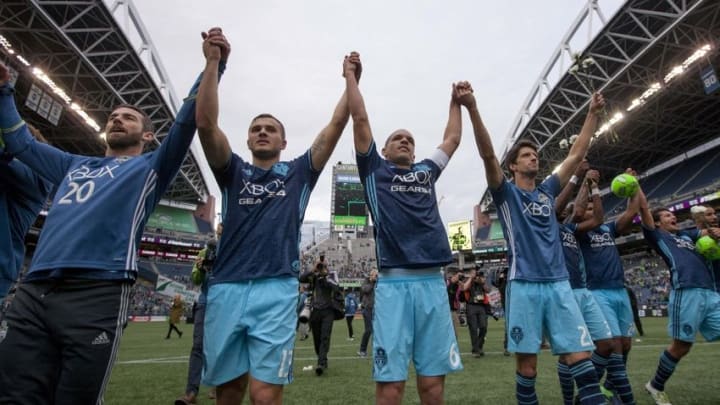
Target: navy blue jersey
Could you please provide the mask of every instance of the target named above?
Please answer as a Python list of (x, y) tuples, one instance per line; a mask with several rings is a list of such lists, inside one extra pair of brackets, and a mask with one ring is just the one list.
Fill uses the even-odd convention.
[(8, 161), (0, 157), (0, 300), (6, 295), (13, 282), (17, 279), (23, 265), (25, 249), (25, 236), (44, 204), (51, 189), (50, 183), (44, 180), (30, 170), (27, 166), (15, 159)]
[(575, 236), (577, 228), (577, 224), (571, 223), (569, 224), (560, 224), (560, 232), (562, 243), (565, 262), (569, 275), (570, 284), (572, 289), (587, 288), (585, 264), (582, 254)]
[(379, 269), (398, 268), (425, 268), (445, 265), (453, 262), (447, 235), (438, 210), (435, 188), (435, 183), (443, 170), (433, 159), (426, 159), (412, 165), (410, 169), (403, 169), (380, 157), (373, 141), (367, 153), (356, 155), (358, 170), (364, 189), (365, 198), (373, 219), (376, 244), (376, 252)]
[(42, 232), (26, 280), (67, 277), (93, 279), (135, 279), (137, 272), (137, 250), (145, 223), (178, 171), (186, 155), (195, 131), (195, 95), (199, 84), (199, 78), (191, 91), (191, 95), (183, 104), (167, 136), (155, 151), (132, 157), (92, 157), (70, 154), (34, 140), (25, 125), (13, 132), (3, 134), (7, 150), (41, 176), (57, 186), (57, 190)]
[[(713, 260), (710, 264), (715, 285), (715, 290), (720, 292), (720, 260)], [(696, 228), (695, 229), (691, 229), (684, 231), (687, 235), (691, 237), (696, 242), (702, 235), (701, 230)]]
[(489, 189), (498, 209), (498, 213), (507, 245), (509, 267), (508, 280), (520, 280), (537, 282), (567, 280), (568, 276), (554, 206), (554, 200), (561, 190), (559, 178), (554, 174), (547, 178), (533, 191), (523, 190), (505, 179), (497, 190)]
[(224, 169), (213, 171), (222, 191), (223, 205), (223, 235), (220, 239), (215, 264), (209, 278), (209, 285), (273, 277), (298, 277), (300, 268), (299, 255), (300, 231), (309, 198), (321, 172), (312, 167), (310, 150), (292, 161), (277, 162), (268, 170), (256, 167), (234, 154)]
[(587, 286), (589, 290), (600, 289), (609, 289), (624, 288), (624, 272), (619, 252), (615, 244), (615, 239), (618, 235), (615, 222), (608, 222), (597, 227), (585, 233), (577, 233), (577, 238), (586, 264), (587, 282)]
[(695, 242), (698, 232), (681, 232), (673, 234), (658, 228), (650, 230), (642, 226), (643, 235), (650, 246), (663, 258), (671, 272), (672, 285), (674, 289), (685, 288), (702, 288), (715, 290), (713, 276), (708, 262), (696, 251)]

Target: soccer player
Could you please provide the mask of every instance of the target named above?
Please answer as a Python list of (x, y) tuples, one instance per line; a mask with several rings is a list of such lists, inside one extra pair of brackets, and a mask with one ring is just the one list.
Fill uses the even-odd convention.
[(517, 368), (516, 379), (516, 397), (519, 404), (537, 404), (535, 382), (537, 371), (537, 356), (542, 340), (543, 330), (547, 331), (555, 354), (564, 354), (578, 389), (581, 404), (599, 404), (604, 402), (590, 356), (593, 345), (587, 328), (568, 281), (568, 272), (564, 261), (557, 220), (554, 211), (554, 200), (583, 159), (597, 126), (598, 114), (605, 106), (601, 94), (594, 93), (590, 101), (590, 107), (580, 134), (559, 169), (540, 184), (536, 185), (538, 170), (538, 146), (527, 140), (519, 141), (508, 153), (506, 160), (514, 181), (506, 180), (493, 148), (490, 136), (483, 124), (474, 100), (467, 107), (474, 126), (476, 143), (485, 167), (487, 182), (498, 210), (508, 248), (509, 271), (506, 304), (506, 326), (510, 339), (507, 350), (516, 353)]
[[(616, 220), (604, 223), (592, 229), (576, 229), (576, 236), (585, 261), (587, 276), (587, 286), (593, 295), (611, 329), (613, 338), (612, 352), (606, 354), (603, 346), (594, 352), (593, 359), (600, 380), (604, 370), (607, 369), (606, 390), (612, 390), (624, 404), (634, 404), (634, 397), (626, 369), (627, 356), (631, 347), (634, 321), (631, 304), (624, 283), (624, 272), (621, 258), (615, 243), (615, 238), (626, 233), (632, 225), (632, 220), (638, 211), (638, 198), (634, 197), (628, 200), (627, 208)], [(605, 214), (603, 212), (595, 213), (603, 210), (602, 204), (593, 203), (587, 205), (584, 217), (585, 221)]]
[(354, 141), (359, 174), (364, 187), (365, 197), (373, 219), (379, 272), (376, 286), (373, 325), (373, 341), (374, 357), (373, 376), (376, 382), (376, 403), (381, 405), (401, 403), (408, 374), (408, 362), (413, 359), (417, 377), (417, 388), (421, 403), (439, 404), (443, 402), (444, 378), (449, 372), (461, 370), (462, 366), (447, 299), (444, 277), (439, 267), (450, 263), (452, 258), (446, 231), (440, 218), (434, 184), (459, 145), (461, 134), (460, 98), (466, 93), (459, 93), (453, 88), (448, 121), (442, 141), (430, 158), (415, 163), (415, 138), (405, 129), (395, 130), (387, 139), (382, 149), (383, 159), (379, 154), (372, 135), (367, 114), (354, 72), (359, 55), (353, 53), (344, 65), (349, 108), (353, 119)]
[[(692, 217), (695, 222), (696, 227), (699, 233), (712, 227), (718, 227), (718, 218), (716, 214), (715, 209), (707, 205), (699, 205), (691, 208)], [(713, 273), (715, 284), (715, 288), (718, 293), (720, 293), (720, 260), (714, 260), (712, 263)]]
[[(280, 161), (280, 155), (286, 146), (286, 133), (280, 121), (270, 114), (261, 114), (250, 121), (247, 142), (253, 162), (247, 162), (231, 150), (228, 139), (218, 125), (219, 106), (216, 77), (205, 75), (201, 83), (198, 98), (197, 120), (200, 138), (206, 157), (223, 193), (223, 236), (220, 240), (214, 268), (209, 280), (205, 325), (205, 364), (203, 382), (217, 387), (217, 404), (240, 404), (248, 388), (251, 403), (282, 403), (283, 385), (290, 383), (297, 316), (300, 229), (311, 191), (336, 145), (349, 117), (346, 96), (342, 96), (335, 109), (329, 124), (322, 129), (309, 149), (294, 160)], [(207, 60), (206, 71), (216, 71), (221, 58), (221, 49), (209, 45), (204, 49)]]
[[(145, 222), (180, 168), (195, 132), (195, 85), (191, 90), (167, 136), (155, 151), (142, 155), (143, 148), (154, 139), (150, 118), (134, 106), (124, 105), (114, 108), (106, 123), (107, 143), (106, 157), (89, 157), (70, 154), (33, 140), (15, 105), (6, 67), (0, 65), (0, 126), (7, 151), (58, 188), (28, 273), (18, 290), (7, 315), (8, 328), (6, 337), (0, 344), (0, 403), (45, 404), (90, 404), (101, 403), (126, 321), (131, 286), (137, 275), (136, 254)], [(211, 30), (208, 41), (222, 47), (229, 46), (218, 30)]]
[[(17, 280), (23, 265), (25, 249), (25, 235), (42, 208), (52, 187), (50, 183), (39, 176), (23, 163), (4, 152), (4, 147), (0, 145), (0, 308), (12, 285)], [(39, 141), (45, 143), (44, 139), (38, 130), (30, 127), (31, 134)], [(0, 321), (3, 319), (0, 313)]]
[[(574, 232), (591, 230), (601, 224), (603, 220), (602, 210), (595, 210), (592, 217), (584, 218), (589, 196), (594, 206), (601, 206), (602, 202), (597, 186), (599, 179), (599, 172), (595, 170), (588, 170), (589, 166), (584, 160), (556, 200), (556, 212), (558, 216), (565, 263), (568, 270), (570, 284), (576, 300), (587, 326), (589, 334), (596, 346), (595, 353), (600, 353), (606, 357), (612, 353), (613, 343), (611, 330), (591, 292), (586, 288), (586, 278), (585, 263)], [(558, 363), (558, 373), (565, 405), (573, 405), (574, 385), (572, 375), (567, 364), (566, 356), (560, 355)], [(565, 203), (570, 197), (579, 179), (584, 177), (574, 203), (565, 208)], [(599, 367), (595, 363), (596, 373)]]
[(710, 235), (717, 240), (720, 236), (720, 228), (711, 227), (700, 232), (695, 230), (690, 234), (680, 231), (675, 215), (666, 208), (657, 208), (650, 211), (645, 195), (640, 189), (638, 192), (643, 234), (649, 245), (663, 258), (671, 272), (672, 287), (668, 308), (669, 313), (668, 332), (673, 340), (661, 355), (655, 375), (645, 386), (657, 405), (671, 405), (670, 401), (665, 389), (665, 384), (673, 373), (679, 361), (689, 353), (698, 332), (708, 341), (720, 340), (720, 296), (715, 292), (712, 273), (707, 261), (695, 251), (695, 240), (702, 235)]

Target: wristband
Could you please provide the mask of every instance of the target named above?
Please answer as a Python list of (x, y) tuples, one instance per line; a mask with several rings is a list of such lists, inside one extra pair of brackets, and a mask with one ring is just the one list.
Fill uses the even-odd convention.
[(8, 133), (16, 131), (19, 129), (24, 125), (25, 125), (25, 121), (21, 119), (19, 122), (12, 126), (8, 128), (0, 128), (0, 134), (3, 133)]
[(591, 195), (594, 196), (600, 196), (600, 190), (596, 187), (594, 187), (591, 191)]
[(571, 183), (575, 185), (577, 185), (579, 179), (578, 176), (573, 174), (569, 181)]

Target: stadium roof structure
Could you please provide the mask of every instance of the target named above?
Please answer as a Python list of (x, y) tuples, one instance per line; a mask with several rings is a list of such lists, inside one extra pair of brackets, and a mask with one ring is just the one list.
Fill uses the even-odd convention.
[[(531, 140), (540, 146), (541, 178), (547, 176), (567, 155), (566, 141), (579, 132), (585, 118), (593, 89), (603, 92), (609, 118), (616, 117), (612, 130), (596, 136), (587, 155), (591, 165), (602, 172), (601, 185), (608, 185), (613, 176), (630, 166), (641, 173), (684, 152), (717, 140), (720, 126), (720, 92), (706, 95), (699, 71), (720, 62), (720, 0), (627, 0), (608, 21), (597, 0), (590, 0), (570, 28), (536, 82), (510, 130), (501, 155), (503, 166), (508, 150), (520, 140)], [(588, 57), (595, 61), (571, 74), (572, 63)], [(481, 202), (482, 209), (491, 209), (492, 198), (486, 189)], [(587, 27), (587, 40), (581, 46), (577, 45)], [(602, 24), (597, 33), (593, 32), (593, 22), (598, 20)]]
[[(6, 57), (21, 55), (26, 59), (22, 64), (39, 68), (95, 121), (101, 127), (114, 105), (131, 104), (139, 107), (149, 115), (155, 127), (155, 143), (151, 148), (156, 148), (169, 131), (179, 106), (174, 91), (150, 38), (131, 1), (127, 0), (110, 2), (99, 0), (77, 1), (4, 0), (0, 4), (0, 33), (8, 43), (12, 44), (12, 52), (8, 52), (7, 43), (3, 44)], [(33, 114), (24, 107), (22, 113), (38, 126), (51, 143), (70, 152), (89, 155), (103, 155), (105, 146), (96, 129), (89, 126), (83, 118), (73, 113), (68, 104), (57, 125), (51, 125), (41, 120), (33, 120)], [(183, 163), (177, 178), (164, 195), (166, 199), (193, 204), (206, 201), (209, 193), (193, 147)], [(118, 19), (122, 21), (124, 30), (119, 26)]]

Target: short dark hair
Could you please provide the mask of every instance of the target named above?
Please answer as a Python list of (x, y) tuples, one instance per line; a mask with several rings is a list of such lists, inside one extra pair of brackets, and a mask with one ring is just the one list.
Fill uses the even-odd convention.
[(137, 112), (141, 115), (142, 119), (142, 128), (143, 132), (154, 132), (154, 126), (149, 116), (140, 108), (133, 105), (127, 104), (121, 104), (114, 106), (112, 110), (113, 112), (120, 108), (126, 108), (131, 109)]
[(510, 164), (515, 164), (517, 160), (519, 153), (520, 149), (524, 147), (528, 147), (532, 149), (536, 152), (538, 151), (538, 145), (530, 140), (521, 140), (515, 144), (510, 150), (507, 155), (506, 161), (506, 165), (509, 167)]
[(670, 210), (664, 207), (658, 207), (660, 208), (656, 208), (651, 211), (652, 217), (654, 222), (660, 222), (660, 214), (665, 211), (670, 212)]
[(267, 113), (261, 113), (253, 118), (251, 121), (251, 125), (258, 119), (263, 118), (267, 118), (275, 120), (279, 125), (281, 130), (281, 136), (284, 140), (286, 135), (285, 133), (285, 129), (283, 123), (277, 118), (271, 114)]

